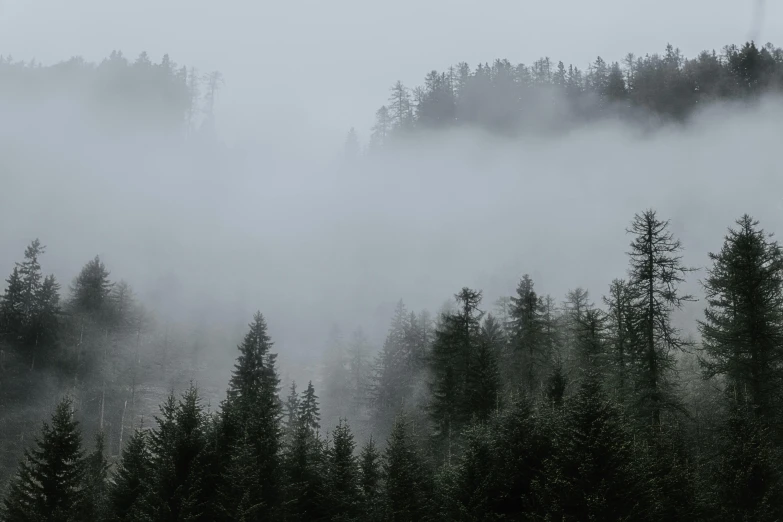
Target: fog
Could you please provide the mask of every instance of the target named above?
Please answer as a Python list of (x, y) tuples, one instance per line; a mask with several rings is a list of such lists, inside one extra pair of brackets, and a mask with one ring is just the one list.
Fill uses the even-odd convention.
[[(337, 160), (340, 150), (321, 158), (295, 146), (275, 153), (183, 142), (154, 134), (109, 136), (90, 123), (68, 116), (79, 112), (61, 100), (45, 108), (6, 107), (0, 130), (5, 146), (1, 161), (3, 189), (0, 195), (0, 272), (8, 274), (28, 243), (37, 236), (48, 248), (41, 264), (66, 286), (84, 263), (98, 253), (116, 278), (130, 282), (143, 302), (162, 317), (202, 325), (221, 325), (241, 329), (256, 309), (264, 312), (280, 353), (307, 359), (321, 353), (329, 327), (336, 322), (348, 331), (360, 325), (381, 341), (395, 303), (402, 298), (410, 308), (436, 310), (464, 285), (483, 290), (487, 310), (498, 296), (511, 295), (524, 272), (533, 276), (537, 290), (562, 300), (567, 290), (585, 286), (597, 303), (613, 278), (625, 276), (629, 237), (624, 231), (635, 214), (651, 206), (672, 223), (672, 231), (682, 240), (687, 265), (705, 267), (708, 252), (719, 250), (726, 228), (747, 211), (771, 232), (782, 229), (783, 183), (778, 145), (783, 101), (770, 97), (756, 106), (715, 105), (696, 115), (688, 126), (666, 126), (647, 134), (619, 122), (595, 123), (561, 136), (514, 139), (465, 130), (430, 135), (359, 159), (352, 166)], [(698, 293), (698, 273), (694, 273), (685, 288)], [(234, 357), (230, 346), (210, 347)]]
[[(386, 5), (350, 0), (258, 3), (246, 0), (219, 3), (196, 0), (167, 0), (164, 4), (150, 0), (122, 3), (99, 0), (1, 0), (0, 5), (0, 53), (22, 59), (53, 63), (79, 54), (89, 61), (99, 61), (118, 48), (131, 58), (146, 50), (156, 62), (165, 52), (179, 62), (206, 71), (221, 70), (227, 83), (218, 101), (220, 131), (226, 139), (266, 147), (298, 141), (324, 153), (338, 144), (350, 126), (366, 131), (372, 123), (373, 111), (386, 100), (388, 87), (399, 78), (407, 85), (417, 84), (426, 72), (464, 61), (474, 66), (500, 56), (528, 64), (544, 55), (583, 67), (600, 55), (607, 61), (621, 60), (629, 51), (639, 56), (662, 50), (669, 41), (689, 57), (705, 49), (718, 49), (730, 42), (775, 40), (783, 31), (783, 3), (752, 0), (693, 0), (684, 4), (675, 0), (639, 1), (632, 8), (620, 0), (541, 2), (494, 0), (477, 8), (475, 2), (447, 0), (414, 1), (402, 0)], [(756, 21), (757, 5), (763, 5), (760, 18)]]

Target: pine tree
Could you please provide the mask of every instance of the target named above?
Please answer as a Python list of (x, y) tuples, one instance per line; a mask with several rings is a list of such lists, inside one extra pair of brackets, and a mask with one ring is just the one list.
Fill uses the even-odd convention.
[[(230, 381), (227, 402), (224, 406), (224, 417), (233, 424), (226, 442), (229, 448), (242, 437), (248, 437), (252, 444), (261, 482), (259, 490), (252, 493), (260, 496), (247, 500), (253, 506), (263, 504), (266, 509), (272, 509), (278, 505), (281, 486), (278, 479), (280, 462), (279, 457), (282, 435), (280, 422), (282, 415), (282, 405), (278, 396), (279, 380), (275, 366), (277, 354), (271, 353), (272, 342), (267, 332), (267, 325), (261, 313), (257, 312), (243, 341), (239, 347), (240, 353)], [(269, 510), (259, 516), (271, 516)]]
[(625, 280), (616, 279), (610, 284), (609, 295), (602, 299), (608, 310), (608, 340), (610, 349), (608, 366), (611, 372), (613, 387), (618, 398), (624, 398), (629, 376), (629, 365), (631, 361), (629, 351), (632, 345), (631, 334), (631, 329), (635, 323), (632, 314), (633, 310), (631, 288)]
[(548, 355), (542, 353), (542, 323), (538, 296), (534, 290), (534, 285), (531, 278), (525, 273), (517, 288), (517, 295), (511, 298), (510, 322), (511, 344), (514, 357), (513, 374), (523, 377), (523, 381), (528, 392), (533, 393), (538, 388), (541, 375), (541, 369)]
[(720, 254), (709, 254), (713, 264), (704, 283), (708, 304), (704, 320), (699, 323), (706, 358), (702, 361), (708, 376), (727, 375), (734, 395), (741, 401), (745, 395), (760, 417), (767, 417), (777, 413), (783, 381), (783, 254), (777, 242), (773, 242), (750, 216), (745, 215), (737, 221), (738, 230), (730, 229)]
[(577, 358), (580, 364), (580, 368), (584, 371), (594, 372), (603, 375), (603, 369), (605, 352), (607, 321), (607, 317), (602, 311), (591, 306), (584, 313), (577, 323), (576, 328), (576, 346)]
[(104, 264), (97, 255), (93, 260), (89, 261), (83, 268), (74, 281), (71, 290), (72, 293), (71, 302), (76, 311), (91, 314), (100, 314), (105, 312), (107, 307), (110, 293), (112, 288), (112, 284), (109, 279), (110, 272), (106, 268)]
[(300, 397), (296, 390), (296, 383), (292, 381), (289, 394), (284, 406), (285, 412), (285, 422), (284, 429), (285, 439), (287, 443), (291, 442), (299, 424), (299, 417)]
[(576, 394), (568, 404), (565, 422), (557, 437), (545, 487), (547, 493), (542, 499), (542, 507), (551, 520), (634, 520), (646, 512), (644, 483), (634, 466), (634, 455), (629, 432), (618, 410), (608, 399), (601, 388), (598, 376), (593, 373), (586, 376)]
[(713, 520), (770, 522), (780, 520), (783, 515), (783, 482), (780, 472), (780, 460), (779, 449), (773, 445), (769, 429), (755, 416), (753, 405), (749, 408), (739, 403), (733, 405), (729, 416), (723, 427), (716, 468), (713, 473), (713, 480), (708, 504), (713, 512)]
[(152, 496), (146, 501), (153, 509), (153, 519), (163, 521), (174, 521), (184, 519), (201, 520), (203, 506), (197, 501), (204, 497), (206, 485), (202, 483), (200, 474), (204, 471), (199, 465), (199, 458), (206, 447), (206, 420), (197, 391), (192, 385), (177, 402), (171, 394), (161, 408), (161, 416), (156, 418), (157, 428), (151, 433), (150, 444), (152, 466), (154, 473), (153, 487), (149, 489)]
[(34, 449), (25, 451), (24, 460), (20, 463), (17, 475), (12, 482), (4, 503), (5, 511), (3, 520), (10, 522), (24, 522), (40, 520), (55, 522), (74, 522), (82, 520), (81, 513), (85, 500), (84, 496), (83, 477), (85, 466), (78, 423), (73, 417), (71, 400), (66, 398), (59, 402), (51, 419), (51, 424), (44, 423), (40, 435), (36, 440)]
[(331, 515), (330, 519), (336, 521), (358, 520), (360, 506), (359, 473), (358, 463), (354, 454), (355, 446), (354, 437), (345, 421), (341, 420), (332, 433), (332, 439), (328, 454), (329, 473), (328, 478), (328, 492)]
[(330, 510), (326, 477), (327, 477), (326, 450), (324, 442), (313, 428), (305, 422), (305, 418), (300, 417), (300, 423), (295, 434), (293, 442), (285, 450), (283, 469), (285, 473), (285, 511), (287, 520), (304, 521), (328, 520)]
[(651, 420), (653, 426), (661, 425), (661, 411), (676, 409), (679, 403), (673, 392), (672, 372), (675, 364), (674, 353), (688, 345), (671, 322), (670, 316), (673, 310), (680, 308), (685, 301), (692, 300), (691, 296), (678, 294), (677, 285), (683, 281), (683, 276), (691, 270), (682, 264), (680, 255), (681, 245), (668, 230), (669, 222), (658, 220), (655, 210), (649, 210), (636, 215), (628, 232), (635, 236), (629, 252), (630, 260), (629, 281), (633, 298), (632, 308), (635, 321), (633, 328), (638, 331), (637, 341), (633, 347), (636, 370), (636, 385), (638, 397), (638, 411), (641, 418)]
[(397, 522), (411, 522), (425, 520), (429, 512), (428, 500), (431, 489), (424, 464), (410, 436), (404, 416), (400, 416), (396, 421), (392, 432), (388, 441), (384, 456), (384, 482), (386, 502), (389, 512), (389, 518)]
[(152, 463), (147, 434), (148, 433), (138, 428), (123, 449), (122, 457), (112, 478), (109, 489), (109, 510), (112, 515), (112, 520), (127, 522), (143, 520), (146, 509), (144, 503), (149, 494), (149, 490), (153, 485), (152, 479), (153, 473)]
[(500, 384), (497, 354), (497, 349), (492, 340), (486, 334), (487, 330), (483, 329), (481, 338), (471, 360), (466, 377), (466, 406), (470, 415), (481, 421), (488, 420), (492, 412), (499, 408), (500, 396)]
[(105, 520), (108, 515), (108, 479), (109, 465), (105, 453), (105, 438), (103, 432), (99, 431), (96, 435), (95, 448), (85, 459), (84, 490), (84, 505), (82, 513), (83, 520)]
[(435, 435), (445, 447), (446, 458), (450, 458), (450, 447), (464, 424), (470, 420), (472, 401), (479, 407), (486, 408), (488, 401), (496, 401), (497, 395), (492, 392), (497, 386), (497, 381), (493, 375), (493, 360), (489, 346), (485, 347), (481, 361), (484, 367), (473, 370), (476, 355), (482, 342), (481, 333), (481, 314), (477, 311), (481, 300), (481, 292), (465, 288), (455, 296), (459, 309), (454, 313), (443, 315), (441, 323), (436, 330), (431, 352), (432, 398), (430, 408), (432, 420), (435, 424)]
[(0, 332), (10, 343), (15, 344), (21, 343), (24, 337), (25, 319), (23, 300), (24, 284), (18, 266), (15, 266), (10, 276), (6, 281), (7, 285), (0, 302)]
[(359, 460), (360, 477), (359, 481), (361, 496), (362, 508), (362, 512), (368, 521), (373, 522), (380, 521), (383, 513), (382, 496), (382, 480), (381, 455), (372, 437), (371, 436), (362, 449)]
[(318, 402), (318, 396), (315, 395), (315, 390), (311, 380), (309, 381), (307, 389), (302, 394), (299, 405), (299, 423), (313, 433), (318, 433), (320, 429), (320, 410)]

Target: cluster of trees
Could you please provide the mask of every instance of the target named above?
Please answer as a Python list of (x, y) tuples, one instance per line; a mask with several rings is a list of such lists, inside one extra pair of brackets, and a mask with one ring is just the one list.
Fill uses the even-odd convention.
[(153, 315), (138, 302), (129, 284), (124, 281), (111, 281), (109, 271), (98, 256), (86, 263), (74, 279), (66, 296), (61, 296), (61, 286), (53, 275), (46, 275), (40, 264), (46, 248), (36, 238), (25, 251), (24, 260), (16, 264), (6, 281), (6, 287), (0, 298), (0, 488), (4, 486), (16, 467), (24, 449), (38, 430), (38, 423), (65, 389), (84, 418), (83, 425), (89, 433), (102, 433), (109, 455), (117, 454), (138, 420), (150, 411), (149, 402), (159, 403), (166, 393), (159, 390), (172, 386), (180, 387), (210, 364), (200, 348), (203, 338), (191, 344), (183, 332), (168, 324), (156, 324)]
[(34, 60), (28, 62), (15, 60), (10, 56), (0, 56), (0, 98), (16, 104), (21, 102), (45, 104), (59, 98), (82, 103), (90, 109), (86, 114), (95, 117), (99, 123), (108, 124), (115, 129), (136, 129), (141, 127), (172, 131), (195, 130), (202, 121), (211, 122), (215, 97), (222, 84), (222, 75), (217, 71), (202, 75), (193, 67), (179, 66), (166, 54), (159, 63), (153, 63), (145, 51), (134, 60), (128, 60), (120, 51), (114, 51), (99, 64), (90, 63), (79, 57), (45, 67)]
[[(216, 410), (206, 409), (193, 385), (180, 397), (168, 396), (152, 426), (138, 426), (113, 467), (104, 452), (104, 432), (98, 429), (94, 449), (86, 454), (69, 398), (61, 402), (22, 461), (4, 499), (2, 520), (380, 520), (738, 520), (777, 521), (783, 516), (780, 422), (783, 417), (783, 249), (746, 214), (730, 228), (703, 281), (706, 299), (699, 340), (685, 337), (673, 324), (673, 315), (690, 297), (677, 288), (691, 269), (682, 263), (682, 246), (653, 209), (635, 216), (628, 230), (632, 237), (627, 278), (612, 281), (599, 307), (581, 287), (569, 292), (563, 304), (537, 292), (530, 277), (523, 276), (514, 295), (498, 300), (493, 313), (482, 309), (482, 292), (464, 287), (437, 317), (409, 312), (399, 303), (383, 347), (370, 363), (368, 343), (360, 330), (347, 342), (334, 330), (320, 380), (324, 397), (323, 413), (312, 381), (300, 394), (292, 382), (284, 399), (273, 346), (264, 317), (257, 312), (243, 340), (225, 397)], [(26, 294), (36, 243), (11, 277), (3, 302), (3, 317), (21, 310), (14, 335), (25, 361), (43, 357), (45, 337), (46, 277), (37, 290)], [(109, 286), (92, 283), (86, 272), (77, 279), (69, 307), (89, 307), (110, 295)], [(366, 432), (358, 442), (348, 421)], [(97, 260), (91, 271), (103, 273)]]
[(460, 63), (444, 72), (432, 71), (426, 75), (424, 85), (409, 89), (399, 81), (392, 87), (388, 102), (377, 111), (370, 143), (374, 147), (419, 129), (440, 129), (458, 126), (477, 126), (494, 132), (515, 133), (524, 130), (563, 130), (576, 124), (609, 116), (617, 116), (637, 119), (653, 117), (666, 120), (682, 121), (696, 109), (712, 101), (748, 99), (764, 92), (783, 89), (783, 50), (770, 44), (760, 47), (750, 41), (741, 47), (734, 45), (725, 46), (720, 53), (704, 51), (692, 59), (685, 59), (678, 49), (668, 45), (664, 53), (639, 57), (629, 54), (620, 62), (610, 63), (599, 57), (584, 70), (545, 58), (535, 61), (532, 65), (514, 64), (505, 59), (478, 65), (473, 71), (468, 63)]

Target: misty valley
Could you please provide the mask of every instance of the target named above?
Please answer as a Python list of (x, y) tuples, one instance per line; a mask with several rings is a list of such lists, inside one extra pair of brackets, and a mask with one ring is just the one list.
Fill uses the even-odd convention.
[(146, 52), (131, 60), (117, 50), (98, 64), (75, 58), (52, 65), (0, 56), (0, 269), (5, 270), (0, 313), (0, 522), (143, 521), (778, 521), (783, 519), (783, 251), (772, 233), (782, 229), (783, 48), (749, 42), (687, 58), (676, 48), (610, 63), (599, 57), (584, 69), (543, 58), (528, 65), (503, 60), (430, 71), (418, 87), (393, 82), (366, 135), (353, 127), (323, 160), (301, 143), (284, 150), (244, 148), (221, 140), (219, 95), (226, 89), (223, 74), (178, 65), (166, 54), (157, 64)]

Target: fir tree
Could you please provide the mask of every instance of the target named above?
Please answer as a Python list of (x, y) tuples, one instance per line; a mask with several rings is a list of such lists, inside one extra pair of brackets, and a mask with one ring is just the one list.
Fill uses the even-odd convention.
[(144, 519), (145, 508), (144, 503), (149, 494), (149, 489), (153, 484), (152, 480), (153, 471), (147, 433), (139, 428), (134, 433), (123, 450), (121, 459), (115, 472), (112, 477), (109, 489), (109, 509), (112, 515), (112, 520), (130, 522)]
[(83, 268), (74, 281), (71, 290), (72, 294), (71, 303), (76, 311), (91, 314), (99, 314), (105, 312), (112, 287), (112, 284), (109, 279), (110, 272), (106, 269), (105, 265), (97, 255), (93, 260), (89, 261)]
[(17, 475), (12, 482), (4, 503), (5, 511), (3, 520), (10, 522), (24, 522), (42, 520), (57, 522), (74, 522), (82, 520), (81, 515), (85, 500), (83, 479), (85, 468), (80, 429), (73, 416), (71, 399), (66, 398), (59, 402), (51, 419), (51, 424), (45, 422), (32, 450), (25, 450), (24, 460), (20, 463)]
[(315, 395), (315, 390), (311, 380), (309, 381), (307, 389), (302, 394), (299, 405), (299, 423), (313, 433), (318, 433), (320, 429), (320, 410), (318, 402), (318, 396)]
[(109, 464), (105, 454), (105, 438), (103, 432), (99, 431), (96, 435), (95, 448), (85, 459), (84, 489), (84, 497), (83, 520), (105, 520), (108, 515), (108, 480)]
[(709, 254), (713, 264), (704, 283), (708, 304), (704, 321), (699, 322), (705, 355), (703, 362), (707, 376), (726, 375), (735, 396), (740, 400), (746, 395), (760, 417), (768, 417), (777, 412), (783, 380), (783, 282), (783, 253), (777, 243), (772, 241), (749, 215), (745, 215), (737, 221), (738, 230), (730, 229), (720, 254)]
[(556, 450), (552, 458), (545, 487), (547, 494), (542, 500), (542, 506), (552, 520), (635, 520), (645, 511), (643, 483), (634, 464), (634, 454), (628, 429), (616, 407), (612, 405), (602, 390), (598, 376), (593, 373), (586, 376), (579, 390), (567, 406), (565, 423), (556, 441)]
[(464, 287), (461, 292), (455, 296), (459, 309), (454, 313), (443, 315), (441, 323), (436, 330), (431, 352), (431, 370), (433, 395), (430, 408), (432, 419), (435, 423), (436, 435), (446, 447), (447, 459), (450, 454), (450, 446), (464, 424), (470, 420), (471, 407), (486, 408), (487, 403), (497, 401), (497, 395), (492, 393), (497, 387), (494, 364), (490, 348), (486, 345), (479, 362), (485, 367), (473, 370), (477, 352), (482, 343), (480, 322), (482, 313), (477, 310), (481, 300), (481, 292)]
[[(261, 482), (259, 490), (251, 493), (261, 496), (248, 500), (252, 506), (264, 504), (265, 509), (271, 509), (278, 504), (280, 488), (278, 477), (280, 464), (279, 457), (282, 435), (280, 421), (282, 414), (282, 405), (278, 396), (279, 380), (275, 366), (277, 355), (270, 352), (272, 342), (267, 332), (267, 325), (261, 313), (257, 312), (243, 341), (239, 347), (240, 353), (229, 386), (227, 403), (224, 407), (224, 417), (233, 421), (235, 433), (229, 435), (227, 443), (230, 448), (240, 437), (247, 436), (253, 445)], [(262, 517), (271, 515), (267, 512)]]
[(360, 474), (359, 483), (361, 495), (362, 511), (367, 520), (373, 522), (380, 521), (383, 513), (382, 496), (382, 479), (381, 456), (373, 439), (371, 436), (362, 449), (359, 459), (359, 468)]
[(330, 508), (332, 513), (330, 519), (343, 521), (356, 520), (359, 515), (360, 502), (359, 477), (359, 470), (357, 461), (354, 455), (355, 447), (354, 437), (345, 421), (341, 420), (332, 433), (332, 439), (328, 454), (329, 473), (328, 478), (328, 492)]
[(513, 373), (518, 376), (522, 376), (527, 391), (532, 394), (537, 390), (540, 383), (542, 367), (550, 354), (542, 354), (542, 320), (539, 299), (534, 289), (533, 281), (528, 275), (524, 275), (517, 288), (517, 295), (511, 298), (510, 320), (511, 344), (515, 359), (513, 367)]
[(428, 500), (431, 489), (424, 464), (410, 436), (404, 417), (400, 416), (397, 420), (387, 444), (384, 456), (384, 481), (386, 502), (389, 512), (389, 518), (397, 522), (411, 522), (425, 520), (429, 511)]

